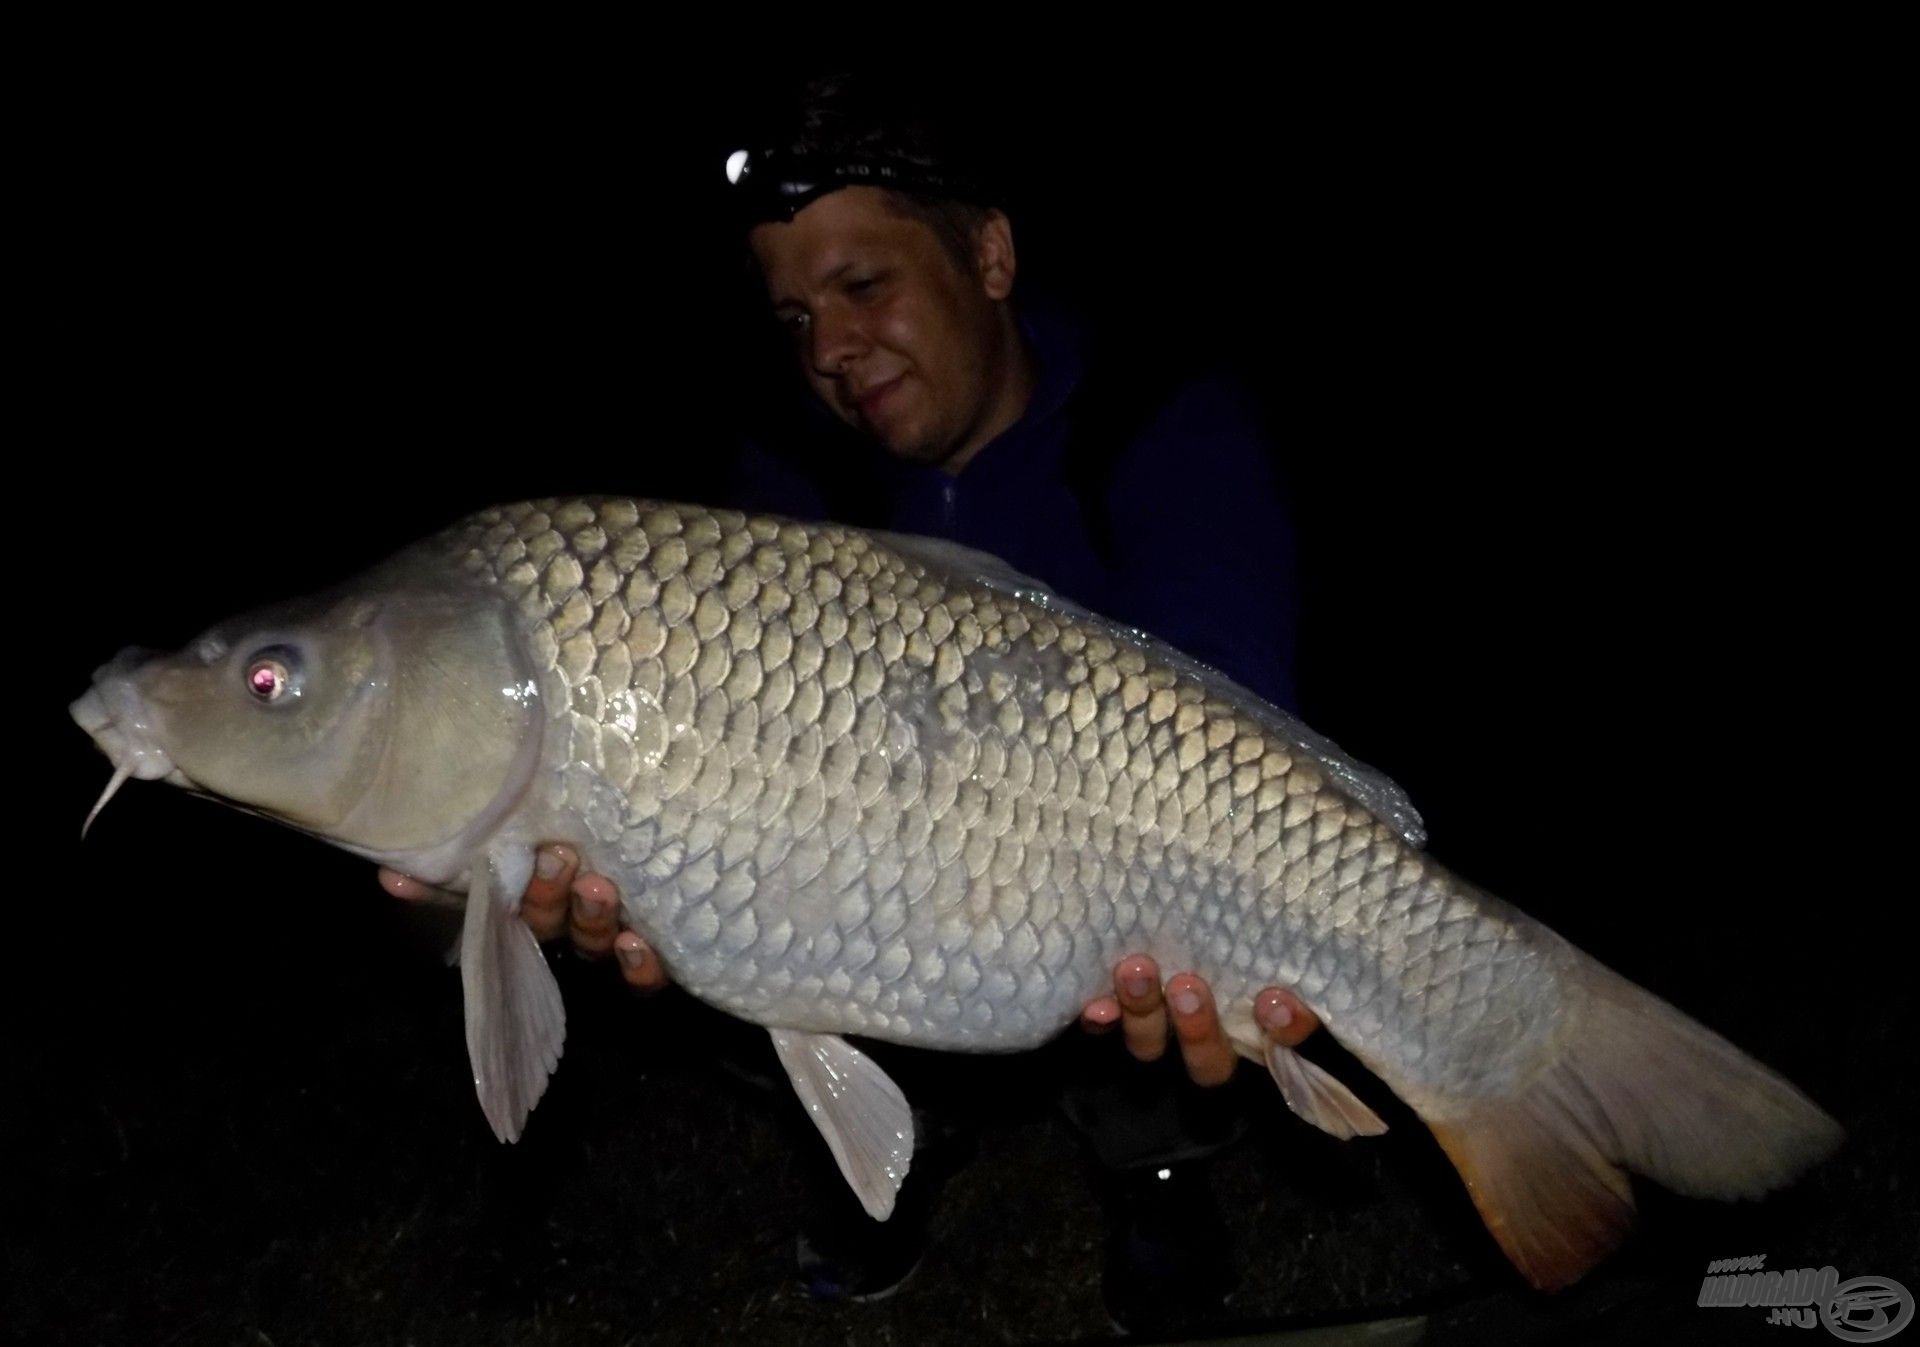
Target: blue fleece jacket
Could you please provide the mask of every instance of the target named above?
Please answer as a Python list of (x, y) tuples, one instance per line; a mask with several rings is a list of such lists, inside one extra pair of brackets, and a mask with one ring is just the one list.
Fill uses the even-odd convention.
[(1296, 709), (1292, 669), (1297, 603), (1294, 540), (1272, 447), (1245, 395), (1223, 378), (1195, 380), (1144, 406), (1116, 416), (1112, 407), (1135, 391), (1096, 379), (1081, 328), (1054, 309), (1035, 307), (1021, 321), (1037, 363), (1037, 387), (1023, 417), (985, 447), (957, 474), (893, 457), (818, 410), (789, 442), (744, 444), (729, 474), (728, 503), (791, 515), (943, 537), (992, 554), (1093, 611), (1150, 632), (1281, 706)]

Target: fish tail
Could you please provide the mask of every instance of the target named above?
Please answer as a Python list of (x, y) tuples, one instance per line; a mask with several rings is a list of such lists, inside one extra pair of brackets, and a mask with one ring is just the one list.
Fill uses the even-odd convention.
[(1572, 1002), (1556, 1056), (1515, 1096), (1437, 1110), (1427, 1123), (1460, 1173), (1484, 1222), (1509, 1258), (1537, 1289), (1557, 1290), (1578, 1278), (1623, 1240), (1634, 1212), (1627, 1171), (1643, 1174), (1681, 1194), (1725, 1199), (1754, 1198), (1781, 1186), (1833, 1151), (1843, 1136), (1838, 1124), (1795, 1087), (1673, 1007), (1581, 954), (1565, 972)]

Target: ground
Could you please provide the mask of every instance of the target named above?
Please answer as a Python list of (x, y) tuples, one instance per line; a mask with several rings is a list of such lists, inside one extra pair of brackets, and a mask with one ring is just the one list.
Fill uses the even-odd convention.
[[(1072, 1055), (1120, 1049), (1074, 1034), (1039, 1054), (955, 1062), (987, 1104), (978, 1157), (951, 1182), (924, 1266), (900, 1294), (875, 1306), (827, 1307), (804, 1298), (790, 1272), (801, 1201), (788, 1097), (750, 1079), (760, 1038), (678, 993), (633, 999), (605, 969), (557, 954), (572, 1018), (564, 1063), (521, 1144), (501, 1147), (485, 1128), (466, 1076), (457, 981), (418, 914), (377, 894), (363, 865), (183, 797), (151, 788), (105, 815), (94, 861), (122, 880), (155, 848), (178, 866), (181, 829), (248, 866), (255, 848), (305, 861), (297, 909), (221, 882), (202, 902), (164, 912), (115, 900), (122, 942), (109, 960), (68, 960), (66, 982), (20, 1012), (35, 1029), (8, 1105), (5, 1317), (21, 1341), (164, 1344), (696, 1342), (720, 1336), (800, 1343), (1057, 1342), (1111, 1338), (1099, 1291), (1104, 1225), (1092, 1169), (1051, 1088)], [(1899, 1058), (1896, 1016), (1871, 1013), (1872, 989), (1818, 1017), (1766, 1016), (1735, 983), (1712, 979), (1689, 1009), (1764, 1050), (1837, 1112), (1853, 1133), (1846, 1151), (1794, 1189), (1760, 1206), (1686, 1202), (1644, 1187), (1642, 1231), (1580, 1288), (1548, 1300), (1524, 1290), (1499, 1257), (1434, 1143), (1373, 1081), (1362, 1088), (1394, 1125), (1386, 1138), (1342, 1145), (1295, 1123), (1253, 1070), (1239, 1075), (1250, 1128), (1218, 1162), (1217, 1187), (1239, 1260), (1240, 1283), (1222, 1318), (1193, 1325), (1194, 1336), (1395, 1315), (1428, 1315), (1429, 1341), (1752, 1338), (1765, 1311), (1694, 1306), (1708, 1260), (1764, 1252), (1771, 1268), (1830, 1262), (1849, 1275), (1913, 1276), (1915, 1081), (1883, 1066)]]

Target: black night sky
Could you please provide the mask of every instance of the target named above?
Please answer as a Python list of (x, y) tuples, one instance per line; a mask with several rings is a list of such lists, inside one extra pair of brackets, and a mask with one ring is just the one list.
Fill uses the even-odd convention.
[[(678, 993), (630, 1003), (607, 972), (559, 955), (575, 1036), (525, 1144), (495, 1145), (466, 1084), (457, 981), (412, 913), (379, 894), (368, 867), (286, 831), (155, 787), (129, 787), (80, 847), (76, 829), (108, 773), (63, 710), (120, 645), (174, 645), (230, 611), (330, 582), (478, 505), (573, 490), (697, 498), (717, 448), (788, 395), (722, 202), (720, 165), (778, 64), (644, 62), (500, 51), (478, 61), (143, 60), (123, 43), (40, 108), (35, 185), (11, 207), (34, 224), (27, 398), (12, 435), (30, 544), (16, 555), (15, 663), (29, 668), (15, 790), (30, 803), (7, 1018), (17, 1040), (4, 1109), (4, 1318), (41, 1342), (678, 1342), (743, 1332), (802, 1342), (1100, 1339), (1098, 1204), (1031, 1061), (968, 1063), (999, 1108), (916, 1282), (883, 1306), (817, 1308), (785, 1282), (798, 1193), (770, 1097), (714, 1066), (719, 1017)], [(1299, 665), (1306, 720), (1407, 787), (1442, 859), (1782, 1070), (1849, 1126), (1849, 1149), (1765, 1207), (1721, 1208), (1645, 1192), (1646, 1231), (1588, 1285), (1539, 1309), (1504, 1268), (1425, 1137), (1402, 1135), (1360, 1160), (1298, 1126), (1242, 1071), (1256, 1126), (1221, 1196), (1245, 1264), (1239, 1326), (1499, 1304), (1513, 1335), (1742, 1333), (1764, 1313), (1693, 1307), (1704, 1261), (1743, 1254), (1911, 1279), (1916, 1220), (1908, 956), (1907, 790), (1877, 780), (1908, 753), (1881, 696), (1912, 601), (1889, 598), (1904, 511), (1878, 462), (1901, 444), (1875, 408), (1893, 382), (1891, 182), (1880, 149), (1889, 96), (1856, 47), (1780, 40), (1761, 58), (1725, 45), (1575, 58), (1561, 41), (1509, 62), (1467, 40), (1443, 53), (1356, 47), (1086, 70), (1032, 56), (957, 87), (1014, 180), (1022, 278), (1068, 299), (1150, 370), (1229, 368), (1257, 396), (1298, 515), (1304, 588)]]

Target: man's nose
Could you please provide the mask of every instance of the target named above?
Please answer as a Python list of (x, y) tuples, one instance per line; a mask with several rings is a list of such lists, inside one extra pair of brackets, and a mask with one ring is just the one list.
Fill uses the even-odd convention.
[(813, 369), (823, 377), (837, 377), (844, 373), (853, 361), (865, 353), (868, 343), (862, 326), (855, 315), (830, 313), (819, 315), (812, 324), (810, 358)]

